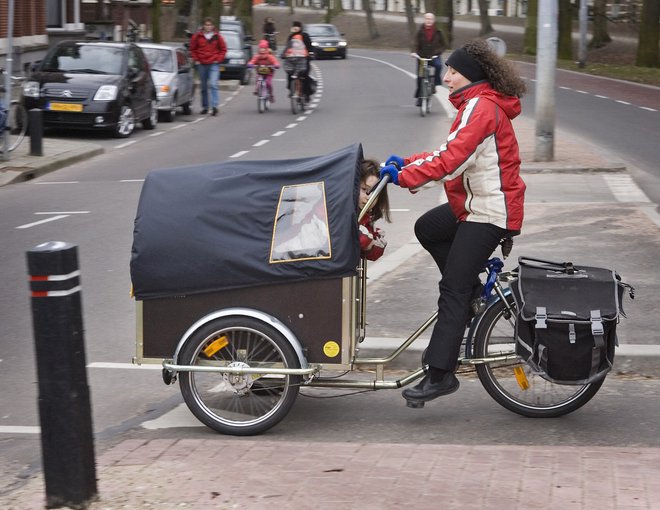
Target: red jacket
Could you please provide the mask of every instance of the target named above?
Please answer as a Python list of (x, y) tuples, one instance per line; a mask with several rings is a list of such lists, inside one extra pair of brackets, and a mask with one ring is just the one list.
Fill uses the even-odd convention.
[(525, 184), (520, 176), (520, 161), (518, 144), (511, 121), (521, 112), (520, 99), (499, 94), (486, 82), (478, 82), (454, 92), (448, 97), (458, 110), (446, 143), (437, 150), (414, 155), (404, 159), (405, 166), (399, 174), (399, 185), (413, 190), (433, 181), (443, 181), (448, 201), (458, 220), (493, 224), (505, 229), (520, 231), (523, 221)]
[(224, 59), (227, 51), (226, 45), (224, 39), (218, 31), (214, 32), (212, 38), (207, 40), (203, 31), (200, 30), (193, 35), (190, 42), (190, 52), (193, 60), (203, 64), (221, 63)]
[(361, 256), (367, 258), (367, 260), (374, 261), (381, 257), (387, 244), (382, 231), (374, 226), (372, 215), (368, 213), (362, 219), (359, 224), (359, 237), (361, 253)]

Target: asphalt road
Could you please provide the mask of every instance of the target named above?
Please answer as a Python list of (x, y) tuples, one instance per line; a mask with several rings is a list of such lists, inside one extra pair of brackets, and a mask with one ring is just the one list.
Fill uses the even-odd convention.
[[(142, 181), (151, 169), (199, 164), (230, 159), (281, 159), (323, 154), (357, 141), (362, 142), (366, 156), (383, 160), (391, 153), (409, 154), (432, 146), (448, 131), (449, 119), (438, 107), (432, 115), (422, 120), (413, 105), (410, 57), (399, 53), (355, 51), (348, 60), (315, 62), (320, 88), (309, 114), (293, 116), (288, 108), (281, 74), (275, 82), (277, 100), (272, 111), (259, 115), (250, 87), (224, 93), (220, 117), (180, 117), (172, 124), (161, 124), (155, 133), (140, 131), (127, 141), (103, 140), (108, 153), (32, 181), (0, 189), (2, 234), (0, 279), (6, 292), (1, 293), (0, 418), (0, 472), (10, 484), (17, 473), (26, 473), (39, 463), (36, 378), (24, 252), (47, 240), (67, 241), (78, 246), (82, 275), (84, 323), (95, 430), (100, 440), (111, 442), (121, 435), (211, 434), (178, 406), (181, 401), (177, 386), (165, 387), (157, 371), (129, 367), (135, 348), (135, 304), (129, 296), (130, 282), (128, 271), (134, 215)], [(525, 442), (521, 429), (543, 431), (548, 441), (575, 444), (629, 444), (658, 445), (652, 424), (657, 420), (657, 382), (612, 377), (590, 405), (564, 420), (526, 421), (498, 407), (473, 379), (465, 381), (464, 390), (445, 402), (415, 413), (405, 408), (397, 391), (387, 391), (324, 401), (302, 398), (286, 422), (269, 436), (314, 440), (350, 438), (407, 441), (412, 433), (424, 441)], [(650, 271), (659, 245), (653, 225), (643, 237), (644, 250), (622, 257), (620, 253), (639, 239), (632, 226), (641, 221), (634, 205), (625, 204), (615, 210), (613, 194), (600, 176), (560, 188), (555, 180), (530, 179), (530, 200), (542, 204), (542, 186), (555, 190), (555, 208), (544, 210), (550, 223), (539, 229), (532, 221), (527, 245), (541, 252), (556, 252), (558, 235), (579, 239), (580, 222), (569, 223), (577, 210), (601, 214), (627, 238), (617, 241), (602, 231), (588, 231), (593, 245), (564, 247), (598, 254), (608, 262), (622, 260), (625, 272), (645, 282), (643, 290), (652, 294), (660, 290)], [(398, 261), (399, 271), (386, 272), (376, 284), (370, 302), (374, 332), (383, 335), (404, 333), (412, 317), (432, 309), (434, 299), (428, 299), (437, 275), (423, 254)], [(438, 201), (437, 193), (413, 196), (395, 189), (390, 192), (395, 222), (385, 226), (391, 254), (411, 245), (413, 220)], [(631, 322), (640, 326), (625, 337), (635, 344), (638, 331), (654, 331), (652, 315), (642, 306), (630, 313)], [(631, 124), (629, 137), (654, 136), (647, 125)], [(68, 211), (68, 217), (35, 225), (35, 221)], [(563, 100), (570, 108), (579, 109), (584, 102)], [(589, 102), (582, 117), (597, 109)], [(609, 435), (602, 435), (603, 422), (608, 423)], [(165, 423), (165, 428), (154, 428), (153, 423)]]

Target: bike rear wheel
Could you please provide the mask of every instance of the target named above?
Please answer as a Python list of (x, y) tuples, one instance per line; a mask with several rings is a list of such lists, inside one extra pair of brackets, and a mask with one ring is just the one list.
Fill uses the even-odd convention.
[[(18, 147), (25, 137), (28, 125), (28, 117), (27, 112), (21, 103), (13, 100), (8, 111), (5, 128), (7, 139), (7, 147), (8, 151), (12, 151)], [(5, 143), (0, 140), (0, 152), (2, 152)]]
[(250, 317), (230, 316), (214, 320), (202, 327), (191, 336), (181, 350), (180, 362), (185, 365), (264, 368), (264, 374), (223, 374), (215, 372), (179, 372), (179, 378), (182, 395), (191, 412), (208, 427), (221, 433), (241, 436), (258, 434), (274, 426), (288, 414), (298, 394), (301, 377), (292, 375), (268, 374), (268, 368), (300, 368), (300, 364), (292, 346), (281, 333), (266, 323)]
[[(494, 400), (507, 409), (525, 417), (555, 417), (564, 415), (574, 411), (586, 404), (599, 390), (604, 380), (584, 385), (561, 385), (548, 381), (533, 371), (523, 360), (518, 363), (509, 361), (495, 362), (477, 365), (477, 372), (482, 385)], [(513, 354), (515, 350), (515, 339), (514, 334), (515, 315), (510, 312), (501, 299), (486, 311), (475, 333), (474, 355), (478, 358), (502, 354)], [(509, 303), (515, 311), (513, 299), (509, 296)]]

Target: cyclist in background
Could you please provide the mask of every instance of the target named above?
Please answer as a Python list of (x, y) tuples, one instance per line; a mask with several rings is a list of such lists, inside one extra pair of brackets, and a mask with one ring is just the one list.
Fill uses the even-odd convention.
[[(423, 58), (430, 58), (436, 56), (431, 63), (434, 67), (434, 86), (431, 92), (435, 93), (435, 86), (441, 85), (441, 78), (442, 62), (440, 57), (447, 47), (446, 41), (443, 33), (435, 26), (435, 15), (427, 12), (424, 16), (424, 22), (420, 27), (415, 37), (411, 55), (415, 58), (415, 53)], [(418, 72), (415, 95), (416, 100), (416, 106), (421, 106), (421, 100), (419, 97), (420, 87), (422, 79)], [(417, 60), (415, 65), (419, 66)]]
[[(296, 74), (303, 80), (303, 84), (305, 84), (309, 69), (308, 62), (309, 52), (304, 42), (303, 36), (298, 33), (294, 33), (290, 38), (282, 55), (285, 60), (285, 70), (287, 73), (287, 87), (289, 90), (289, 97), (293, 95), (292, 84), (292, 75)], [(309, 92), (306, 86), (304, 86), (303, 92), (306, 102), (309, 98)]]
[(276, 40), (275, 36), (277, 32), (273, 18), (269, 16), (265, 18), (262, 29), (263, 34), (266, 41), (268, 41), (271, 50), (276, 51)]
[[(269, 43), (265, 40), (261, 40), (258, 44), (258, 53), (252, 57), (248, 64), (249, 67), (257, 67), (257, 73), (266, 77), (266, 83), (270, 98), (270, 102), (274, 103), (275, 101), (272, 84), (273, 77), (276, 68), (279, 68), (279, 62), (275, 56), (271, 52), (269, 48)], [(255, 87), (254, 95), (258, 95), (258, 91)]]

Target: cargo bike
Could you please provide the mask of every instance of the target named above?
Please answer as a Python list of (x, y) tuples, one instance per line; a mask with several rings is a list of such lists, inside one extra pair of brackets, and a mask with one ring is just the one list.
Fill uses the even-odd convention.
[[(137, 307), (136, 363), (162, 363), (162, 378), (167, 385), (178, 380), (185, 404), (203, 424), (223, 434), (248, 435), (262, 433), (282, 420), (291, 409), (301, 388), (326, 388), (366, 390), (397, 389), (416, 381), (426, 371), (420, 359), (420, 367), (400, 377), (400, 372), (388, 373), (388, 366), (435, 322), (436, 311), (390, 354), (381, 358), (362, 357), (360, 346), (366, 335), (367, 263), (359, 257), (358, 214), (364, 214), (388, 181), (380, 181), (363, 211), (357, 211), (361, 146), (356, 144), (322, 156), (278, 161), (239, 161), (152, 171), (145, 180), (137, 211), (131, 261), (131, 276)], [(570, 385), (555, 383), (519, 355), (514, 338), (516, 307), (509, 284), (517, 278), (516, 271), (504, 273), (502, 260), (494, 256), (484, 268), (484, 288), (466, 332), (458, 371), (475, 370), (486, 391), (503, 407), (527, 417), (556, 417), (572, 412), (588, 402), (600, 388), (605, 377), (590, 382)], [(505, 239), (503, 250), (510, 250), (511, 239)]]

